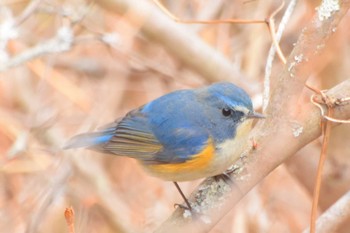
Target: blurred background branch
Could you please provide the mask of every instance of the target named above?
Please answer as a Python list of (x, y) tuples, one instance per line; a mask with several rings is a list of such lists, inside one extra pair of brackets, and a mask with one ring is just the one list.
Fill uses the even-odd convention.
[(193, 30), (184, 27), (173, 21), (166, 15), (159, 10), (155, 5), (148, 1), (128, 0), (103, 0), (97, 2), (100, 6), (109, 11), (117, 12), (119, 14), (124, 14), (133, 24), (137, 24), (143, 35), (144, 35), (153, 42), (161, 45), (174, 56), (183, 62), (187, 66), (188, 66), (197, 72), (209, 82), (213, 82), (221, 80), (230, 80), (233, 76), (237, 84), (245, 88), (246, 83), (242, 82), (245, 78), (238, 68), (220, 53), (211, 47), (198, 37)]

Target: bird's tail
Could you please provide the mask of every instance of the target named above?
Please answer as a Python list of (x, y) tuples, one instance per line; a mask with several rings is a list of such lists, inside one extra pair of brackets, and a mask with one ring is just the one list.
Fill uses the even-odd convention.
[(114, 131), (108, 130), (107, 131), (93, 132), (80, 134), (73, 137), (69, 140), (67, 141), (63, 147), (63, 149), (68, 149), (85, 147), (93, 149), (100, 146), (105, 143), (109, 141), (113, 136)]

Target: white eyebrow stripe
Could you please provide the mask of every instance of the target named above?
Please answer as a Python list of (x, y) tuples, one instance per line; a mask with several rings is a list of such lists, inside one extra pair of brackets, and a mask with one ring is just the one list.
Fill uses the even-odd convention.
[(241, 106), (237, 106), (233, 107), (233, 110), (240, 111), (244, 113), (246, 116), (249, 112), (249, 109), (246, 108)]

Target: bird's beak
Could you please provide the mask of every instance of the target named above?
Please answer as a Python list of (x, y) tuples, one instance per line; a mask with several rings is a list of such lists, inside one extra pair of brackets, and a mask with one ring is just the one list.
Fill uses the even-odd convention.
[(250, 112), (247, 114), (247, 118), (255, 118), (262, 119), (266, 118), (266, 116), (260, 113), (254, 112)]

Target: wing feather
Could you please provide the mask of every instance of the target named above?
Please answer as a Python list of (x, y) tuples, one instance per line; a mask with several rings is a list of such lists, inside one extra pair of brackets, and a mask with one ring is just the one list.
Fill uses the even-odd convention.
[(153, 133), (150, 127), (147, 119), (144, 115), (137, 111), (133, 111), (125, 116), (117, 125), (115, 129), (114, 135), (103, 147), (104, 151), (125, 156), (132, 157), (143, 160), (152, 160), (155, 154), (162, 150), (162, 145), (156, 138)]

